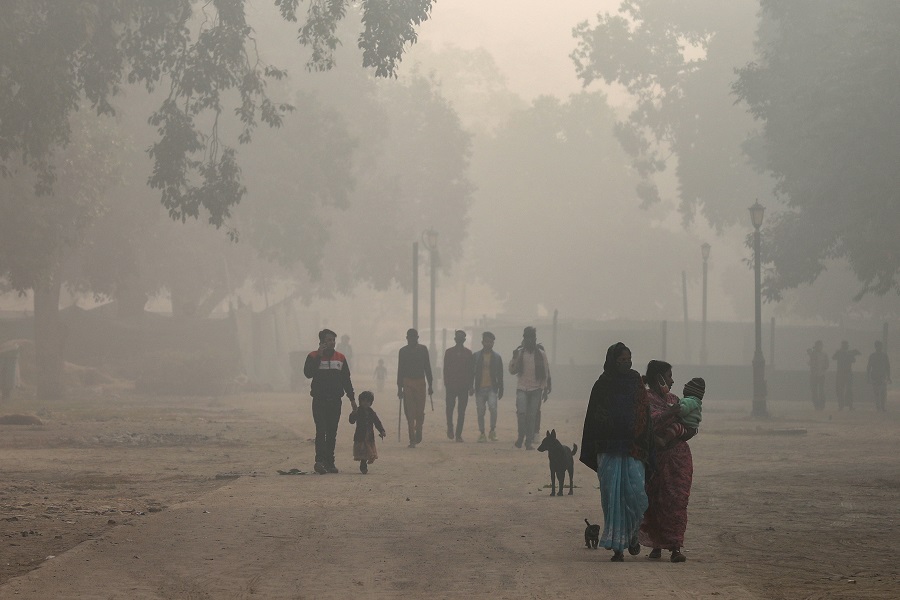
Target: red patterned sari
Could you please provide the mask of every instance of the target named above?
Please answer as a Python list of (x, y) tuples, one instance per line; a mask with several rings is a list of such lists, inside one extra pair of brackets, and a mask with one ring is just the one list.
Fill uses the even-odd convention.
[(679, 401), (671, 392), (664, 397), (651, 389), (648, 393), (654, 436), (674, 440), (662, 448), (655, 447), (655, 468), (648, 472), (646, 487), (649, 505), (640, 528), (639, 540), (642, 546), (672, 550), (682, 547), (687, 524), (687, 508), (691, 489), (693, 470), (692, 456), (688, 443), (679, 439), (687, 432), (678, 419), (678, 413), (670, 410), (671, 406)]

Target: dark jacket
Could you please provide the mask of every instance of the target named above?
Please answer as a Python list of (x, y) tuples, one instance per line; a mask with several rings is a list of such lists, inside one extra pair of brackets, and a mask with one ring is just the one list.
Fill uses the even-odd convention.
[(649, 458), (652, 440), (652, 427), (647, 392), (639, 373), (633, 370), (619, 374), (615, 368), (615, 360), (621, 343), (610, 347), (602, 373), (592, 389), (584, 423), (580, 461), (594, 471), (598, 468), (597, 457), (600, 452), (634, 457), (646, 463)]
[[(504, 375), (502, 357), (496, 351), (491, 351), (491, 360), (490, 365), (491, 375), (491, 386), (493, 390), (502, 395), (504, 387)], [(483, 356), (484, 350), (480, 350), (473, 353), (473, 361), (474, 371), (471, 388), (477, 391), (481, 386), (483, 367)]]
[(444, 355), (443, 372), (443, 378), (445, 389), (455, 391), (468, 391), (472, 380), (472, 351), (463, 346), (458, 347), (455, 345), (446, 350)]
[(321, 399), (340, 399), (346, 394), (350, 399), (355, 400), (355, 395), (350, 376), (349, 366), (345, 356), (341, 353), (336, 351), (327, 359), (319, 356), (318, 350), (312, 352), (307, 356), (304, 366), (304, 374), (307, 378), (312, 379), (310, 395), (314, 398)]
[(398, 387), (403, 387), (403, 378), (418, 379), (425, 378), (430, 387), (432, 384), (432, 374), (428, 349), (423, 344), (416, 344), (412, 346), (407, 345), (400, 348), (398, 354), (397, 383)]
[(364, 441), (370, 437), (374, 439), (373, 428), (378, 430), (380, 434), (385, 435), (385, 430), (379, 418), (375, 412), (371, 407), (361, 406), (350, 414), (349, 421), (352, 424), (356, 423), (356, 428), (354, 434), (354, 441)]

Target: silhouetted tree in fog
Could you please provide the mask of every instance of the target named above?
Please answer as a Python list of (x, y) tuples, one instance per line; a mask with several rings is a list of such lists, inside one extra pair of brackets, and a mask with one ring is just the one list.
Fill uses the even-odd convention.
[(900, 4), (886, 0), (867, 2), (794, 0), (762, 2), (764, 16), (758, 35), (760, 60), (743, 68), (734, 89), (763, 126), (758, 145), (765, 148), (759, 164), (777, 179), (776, 192), (787, 209), (767, 219), (763, 258), (775, 265), (765, 280), (768, 297), (779, 298), (782, 290), (815, 281), (830, 259), (846, 259), (861, 283), (858, 295), (900, 292), (900, 174), (900, 157), (900, 79), (897, 67), (900, 61)]

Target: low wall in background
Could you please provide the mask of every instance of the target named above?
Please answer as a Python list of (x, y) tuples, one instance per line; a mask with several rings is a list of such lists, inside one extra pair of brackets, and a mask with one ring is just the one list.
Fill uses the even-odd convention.
[[(693, 377), (704, 377), (707, 387), (705, 405), (714, 404), (717, 397), (723, 400), (747, 400), (749, 409), (753, 394), (752, 383), (752, 366), (721, 366), (673, 365), (675, 384), (673, 392), (680, 395), (684, 384)], [(553, 378), (553, 390), (552, 397), (567, 400), (583, 400), (586, 405), (592, 387), (599, 374), (599, 368), (594, 366), (568, 365), (557, 365), (550, 367)], [(767, 401), (774, 409), (779, 403), (794, 402), (805, 402), (811, 404), (809, 377), (808, 371), (784, 370), (770, 370), (766, 374), (768, 392)], [(853, 385), (854, 405), (874, 407), (871, 385), (866, 384), (864, 370), (853, 373)], [(825, 393), (827, 407), (836, 407), (835, 375), (832, 371), (826, 374)], [(508, 374), (504, 384), (510, 392), (516, 388), (516, 378)]]

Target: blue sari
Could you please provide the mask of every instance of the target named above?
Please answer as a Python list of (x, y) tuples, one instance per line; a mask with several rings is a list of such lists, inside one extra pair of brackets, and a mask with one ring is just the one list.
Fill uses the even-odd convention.
[(601, 504), (604, 517), (604, 528), (600, 541), (601, 546), (621, 553), (630, 546), (637, 545), (638, 534), (644, 514), (648, 507), (648, 498), (645, 491), (645, 467), (641, 461), (628, 455), (616, 454), (599, 454), (597, 470), (601, 494)]

